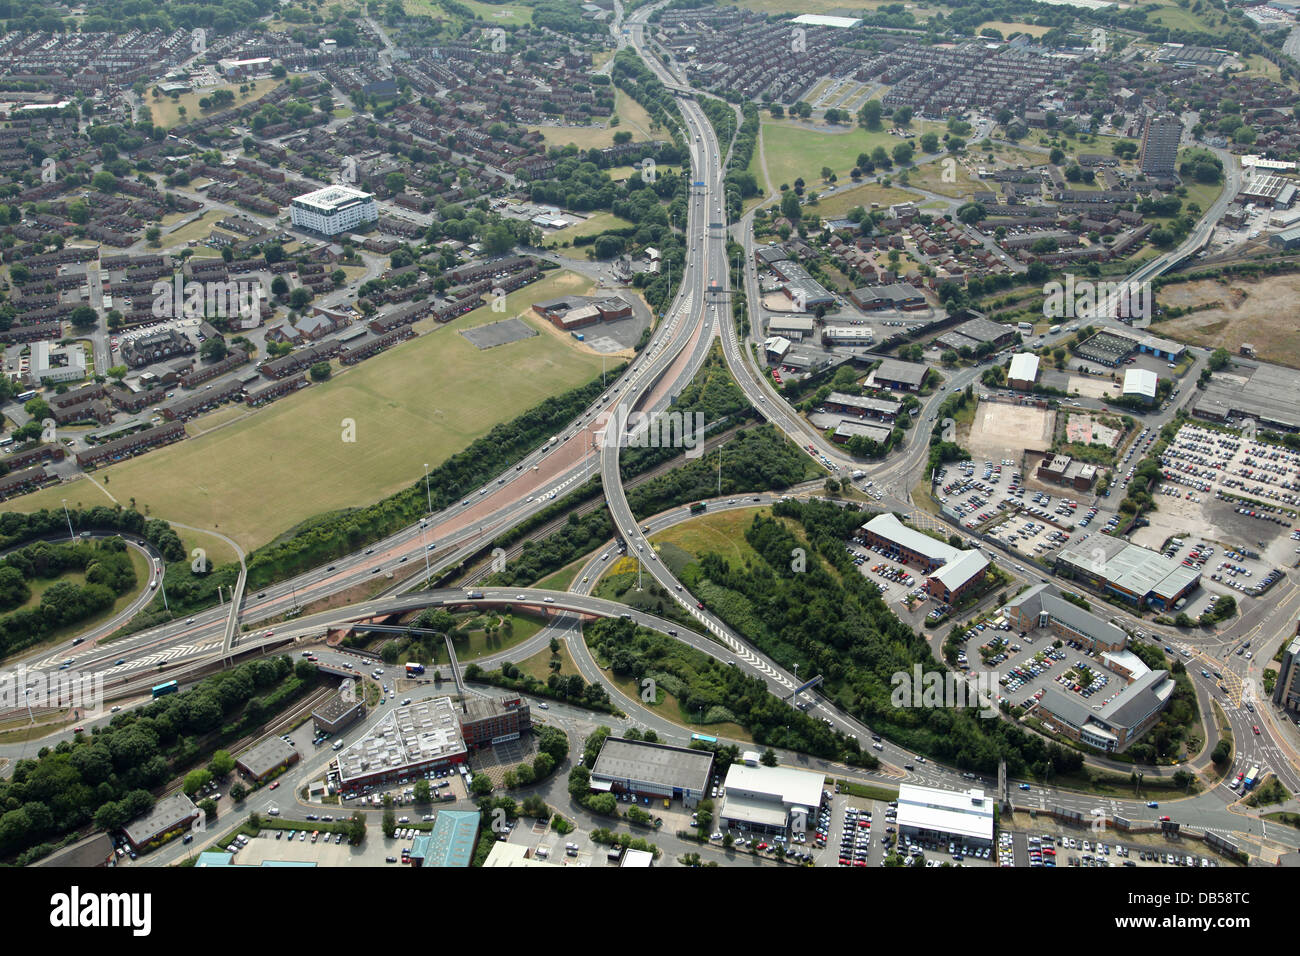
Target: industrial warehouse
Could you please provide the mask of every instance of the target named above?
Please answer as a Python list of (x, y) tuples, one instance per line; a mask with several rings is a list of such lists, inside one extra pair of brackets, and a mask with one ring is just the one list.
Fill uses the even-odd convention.
[(1129, 603), (1140, 606), (1147, 605), (1160, 610), (1173, 609), (1199, 586), (1201, 573), (1170, 558), (1120, 539), (1103, 536), (1095, 536), (1086, 541), (1074, 541), (1057, 555), (1054, 571), (1058, 575), (1077, 580), (1100, 592), (1112, 594)]
[(590, 784), (593, 791), (645, 797), (680, 800), (686, 807), (693, 807), (706, 794), (713, 763), (713, 754), (706, 750), (690, 749), (611, 736), (606, 739), (592, 769)]

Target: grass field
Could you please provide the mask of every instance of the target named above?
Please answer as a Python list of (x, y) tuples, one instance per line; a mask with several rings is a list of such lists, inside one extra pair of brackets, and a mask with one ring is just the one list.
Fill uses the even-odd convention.
[(585, 562), (585, 558), (581, 558), (530, 586), (538, 588), (563, 592), (568, 590)]
[[(821, 168), (828, 167), (845, 181), (861, 152), (870, 153), (877, 146), (883, 146), (889, 153), (904, 140), (885, 131), (871, 132), (855, 127), (842, 132), (814, 132), (789, 122), (767, 120), (762, 123), (761, 131), (767, 166), (774, 187), (779, 187), (783, 183), (792, 185), (797, 178), (803, 177), (810, 189), (816, 189), (821, 180)], [(915, 120), (911, 129), (918, 135), (932, 130), (941, 133), (945, 130), (942, 124)]]
[(893, 204), (919, 200), (923, 198), (920, 194), (908, 191), (901, 187), (885, 187), (877, 183), (869, 183), (846, 190), (842, 190), (819, 200), (816, 204), (806, 207), (825, 219), (841, 217), (854, 207), (861, 206), (869, 212), (873, 202), (879, 203), (882, 209)]
[(584, 236), (595, 235), (610, 229), (630, 227), (634, 223), (608, 212), (601, 211), (594, 214), (584, 221), (556, 231), (547, 236), (544, 242), (545, 247), (554, 248), (567, 241), (571, 243), (574, 239)]
[[(908, 170), (909, 185), (954, 198), (972, 198), (975, 191), (987, 189), (987, 186), (969, 172), (963, 164), (954, 157), (952, 163), (944, 162), (949, 157), (943, 157)], [(951, 172), (952, 181), (948, 182), (945, 178)]]
[(1049, 27), (1002, 21), (988, 21), (981, 24), (978, 29), (991, 28), (1001, 31), (1004, 37), (1008, 37), (1013, 33), (1017, 32), (1039, 38), (1049, 31)]
[[(338, 508), (363, 505), (393, 493), (418, 478), (426, 461), (434, 467), (500, 422), (510, 420), (550, 396), (583, 384), (601, 369), (600, 357), (569, 345), (569, 338), (544, 334), (481, 352), (458, 334), (460, 330), (518, 315), (537, 328), (541, 323), (525, 314), (532, 301), (585, 292), (591, 283), (572, 273), (558, 273), (507, 296), (504, 315), (486, 306), (271, 406), (236, 424), (105, 469), (96, 478), (111, 477), (110, 493), (122, 503), (132, 496), (153, 515), (223, 532), (250, 550), (314, 514)], [(56, 487), (4, 502), (6, 510), (26, 511), (58, 506), (68, 489)], [(78, 489), (87, 504), (108, 503), (90, 484)], [(355, 442), (341, 441), (344, 421), (355, 422)]]
[(567, 640), (561, 639), (558, 655), (552, 655), (549, 648), (545, 649), (522, 661), (516, 662), (522, 672), (542, 681), (546, 681), (552, 671), (549, 665), (553, 659), (558, 659), (561, 663), (561, 667), (555, 672), (560, 676), (567, 676), (579, 673), (568, 650)]
[[(223, 218), (224, 214), (217, 210), (206, 210), (195, 220), (170, 232), (165, 231), (159, 240), (161, 249), (170, 249), (176, 247), (185, 247), (188, 242), (192, 240), (202, 241), (208, 238), (211, 233), (216, 222)], [(195, 213), (188, 213), (189, 217)]]
[(729, 721), (707, 724), (691, 723), (689, 714), (683, 710), (678, 698), (662, 689), (658, 690), (658, 701), (653, 704), (648, 704), (641, 700), (642, 689), (634, 677), (617, 677), (606, 669), (604, 676), (626, 697), (656, 712), (659, 716), (694, 732), (706, 732), (708, 735), (753, 743), (753, 737), (739, 724)]
[[(182, 122), (180, 107), (186, 108), (185, 122), (237, 107), (269, 93), (285, 82), (286, 80), (263, 79), (251, 82), (249, 90), (241, 95), (239, 83), (206, 87), (181, 95), (174, 100), (166, 95), (156, 98), (148, 91), (143, 101), (151, 110), (154, 125), (169, 129)], [(199, 100), (209, 96), (218, 89), (227, 89), (235, 95), (235, 101), (228, 107), (206, 113), (199, 108)]]
[(734, 566), (742, 566), (748, 561), (758, 559), (758, 555), (744, 538), (744, 531), (751, 523), (755, 514), (769, 512), (769, 508), (758, 507), (706, 513), (651, 536), (651, 541), (656, 544), (671, 543), (696, 556), (709, 552), (714, 552), (725, 558)]
[(530, 131), (540, 131), (549, 145), (560, 146), (572, 144), (583, 150), (613, 146), (615, 134), (620, 131), (631, 131), (637, 141), (663, 137), (662, 132), (652, 132), (650, 116), (641, 105), (620, 90), (616, 90), (615, 115), (619, 120), (618, 125), (574, 127), (550, 126), (529, 126)]

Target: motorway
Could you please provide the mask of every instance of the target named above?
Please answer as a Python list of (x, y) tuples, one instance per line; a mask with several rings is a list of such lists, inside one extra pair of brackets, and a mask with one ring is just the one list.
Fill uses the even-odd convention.
[[(383, 589), (381, 594), (345, 608), (299, 617), (264, 631), (261, 625), (324, 597), (366, 587), (423, 563), (428, 575), (456, 565), (501, 533), (540, 511), (551, 501), (599, 473), (618, 536), (630, 555), (641, 557), (645, 572), (695, 620), (701, 633), (673, 635), (706, 653), (732, 661), (765, 681), (774, 694), (787, 697), (797, 681), (753, 649), (696, 601), (658, 560), (641, 526), (657, 531), (689, 516), (683, 508), (639, 523), (628, 505), (619, 471), (620, 451), (629, 440), (624, 424), (641, 414), (661, 412), (700, 368), (717, 336), (735, 380), (762, 415), (803, 447), (811, 444), (839, 470), (861, 466), (809, 425), (769, 388), (765, 375), (751, 363), (731, 316), (721, 153), (710, 123), (693, 97), (678, 96), (696, 183), (688, 202), (687, 257), (678, 294), (644, 350), (586, 413), (564, 427), (555, 441), (531, 453), (461, 501), (357, 552), (221, 607), (97, 648), (78, 663), (87, 670), (103, 670), (110, 681), (144, 685), (176, 667), (210, 659), (232, 649), (222, 643), (234, 621), (254, 630), (230, 634), (237, 650), (320, 636), (324, 630), (363, 619), (427, 606), (470, 603), (462, 590), (402, 592), (426, 580), (420, 573)], [(977, 381), (979, 368), (953, 370), (943, 389), (927, 398), (906, 448), (891, 461), (867, 468), (890, 509), (913, 510), (908, 490), (926, 456), (930, 417), (949, 392)], [(683, 626), (583, 593), (577, 585), (572, 592), (488, 588), (482, 603), (569, 612), (554, 625), (571, 631), (577, 618), (628, 614), (639, 623), (667, 633)], [(1225, 788), (1215, 788), (1179, 806), (1180, 821), (1258, 840), (1261, 821), (1225, 813)], [(905, 779), (957, 788), (963, 779), (957, 771), (927, 762), (910, 774), (896, 768), (914, 758), (886, 743), (883, 773), (854, 775), (867, 779)], [(667, 85), (681, 90), (681, 82), (646, 49), (645, 21), (655, 7), (643, 7), (624, 23), (627, 40)], [(1180, 250), (1143, 265), (1133, 276), (1139, 281), (1159, 274), (1205, 239), (1224, 203), (1217, 203)], [(1096, 797), (1034, 786), (1032, 802), (1091, 813)], [(681, 738), (684, 731), (633, 701), (619, 701), (641, 726), (653, 727), (667, 739)], [(871, 730), (819, 697), (812, 706), (836, 729), (860, 738)], [(1143, 800), (1110, 800), (1108, 808), (1133, 820), (1151, 818)], [(602, 680), (578, 640), (569, 643), (588, 681)], [(1280, 610), (1260, 620), (1255, 629), (1263, 635), (1289, 615)], [(50, 668), (60, 656), (30, 655), (23, 663), (38, 669)], [(752, 263), (747, 260), (746, 283), (750, 305), (758, 303)], [(596, 579), (602, 557), (593, 553), (581, 575)], [(1280, 773), (1290, 764), (1280, 748), (1273, 768)], [(815, 768), (819, 761), (790, 754), (789, 761)], [(752, 240), (745, 240), (747, 259), (752, 261)], [(754, 505), (753, 496), (735, 507)], [(1255, 669), (1267, 658), (1260, 652)]]

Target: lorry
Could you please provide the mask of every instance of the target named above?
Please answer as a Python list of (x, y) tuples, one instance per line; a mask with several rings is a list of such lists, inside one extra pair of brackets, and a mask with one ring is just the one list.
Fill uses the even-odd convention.
[(696, 502), (691, 504), (689, 509), (691, 514), (700, 514), (707, 510), (707, 504), (704, 502)]
[(1022, 331), (1033, 331), (1033, 324), (1028, 322), (1017, 322), (1017, 328)]
[(423, 674), (425, 671), (425, 666), (421, 663), (413, 662), (409, 662), (405, 665), (407, 677)]
[(545, 447), (549, 447), (555, 444), (559, 441), (559, 436), (557, 435), (551, 437), (547, 442)]
[(1054, 325), (1049, 328), (1049, 334), (1053, 334), (1058, 333), (1061, 329), (1061, 325)]

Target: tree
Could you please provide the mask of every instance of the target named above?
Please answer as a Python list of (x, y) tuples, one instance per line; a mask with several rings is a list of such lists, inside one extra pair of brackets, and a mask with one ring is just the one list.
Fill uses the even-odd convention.
[(278, 297), (286, 295), (289, 291), (289, 286), (287, 281), (283, 275), (276, 275), (271, 282), (271, 290), (272, 294)]
[(191, 797), (208, 785), (211, 780), (213, 775), (210, 771), (202, 769), (196, 769), (187, 774), (184, 780), (182, 788), (186, 795)]
[(327, 360), (313, 364), (310, 368), (309, 373), (312, 380), (317, 382), (324, 381), (330, 378), (331, 372), (331, 365)]
[(108, 368), (106, 374), (110, 377), (120, 382), (128, 373), (128, 369), (126, 365), (117, 365)]
[(477, 773), (472, 777), (470, 785), (470, 793), (475, 796), (485, 796), (492, 792), (493, 786), (489, 777), (481, 773)]
[(382, 831), (385, 837), (390, 839), (395, 835), (397, 826), (396, 815), (392, 805), (391, 798), (385, 797), (385, 806), (382, 817)]
[(893, 120), (896, 125), (900, 127), (909, 127), (914, 114), (913, 108), (909, 106), (904, 106), (895, 110), (893, 116)]
[(200, 348), (200, 354), (206, 360), (212, 362), (218, 362), (222, 360), (226, 357), (228, 350), (224, 339), (220, 336), (215, 336), (206, 340)]
[(359, 811), (355, 811), (351, 816), (348, 829), (349, 841), (352, 845), (358, 845), (364, 840), (366, 829), (366, 824), (365, 815)]
[(914, 150), (910, 143), (903, 142), (895, 146), (892, 152), (892, 156), (894, 161), (897, 165), (904, 166), (911, 162), (914, 154)]
[(763, 766), (770, 767), (774, 767), (778, 764), (777, 756), (773, 749), (769, 747), (761, 754), (760, 761)]
[(79, 330), (87, 330), (92, 329), (96, 326), (99, 316), (95, 309), (88, 306), (78, 306), (72, 310), (69, 316), (69, 320), (74, 327)]
[(1221, 347), (1214, 350), (1209, 357), (1208, 362), (1208, 368), (1212, 371), (1219, 371), (1225, 368), (1230, 364), (1231, 358), (1230, 353), (1225, 349)]
[(237, 782), (230, 788), (230, 797), (236, 803), (242, 803), (247, 795), (248, 791), (244, 784)]
[(209, 763), (208, 768), (213, 777), (218, 778), (224, 777), (233, 771), (235, 767), (235, 761), (228, 751), (222, 750), (217, 750), (213, 755)]
[(878, 100), (874, 99), (867, 101), (860, 109), (858, 113), (858, 124), (868, 130), (878, 130), (882, 127), (881, 120), (883, 109), (882, 103)]
[(417, 803), (426, 804), (431, 803), (431, 788), (427, 779), (419, 779), (414, 785), (414, 797)]

